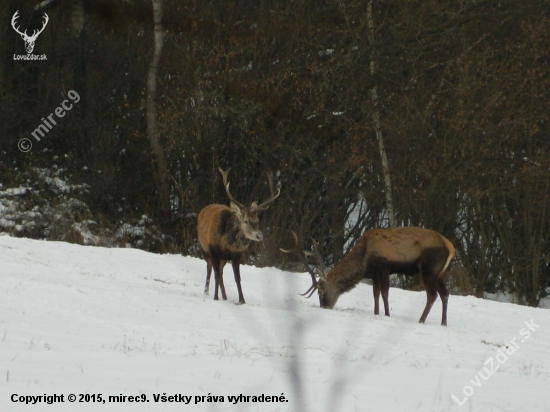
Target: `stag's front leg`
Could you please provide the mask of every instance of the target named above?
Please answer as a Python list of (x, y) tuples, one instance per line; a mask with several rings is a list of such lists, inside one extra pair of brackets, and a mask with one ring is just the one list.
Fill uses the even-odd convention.
[(212, 264), (214, 272), (215, 278), (215, 285), (214, 300), (218, 300), (218, 291), (221, 285), (222, 297), (225, 301), (227, 299), (224, 288), (223, 283), (223, 269), (225, 262), (213, 257), (212, 258)]
[(220, 261), (219, 279), (219, 283), (222, 296), (223, 300), (227, 300), (226, 292), (225, 290), (223, 278), (223, 270), (226, 263), (225, 259)]
[(212, 264), (214, 272), (214, 283), (215, 281), (214, 290), (214, 300), (218, 300), (219, 281), (220, 277), (219, 268), (219, 260), (214, 258), (212, 258)]
[(240, 269), (240, 255), (237, 256), (232, 259), (232, 266), (236, 283), (237, 285), (239, 297), (239, 302), (240, 304), (244, 304), (246, 303), (243, 295), (241, 286)]

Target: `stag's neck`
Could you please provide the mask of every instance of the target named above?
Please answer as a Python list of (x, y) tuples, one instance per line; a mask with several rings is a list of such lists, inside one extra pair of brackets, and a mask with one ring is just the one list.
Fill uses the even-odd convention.
[(229, 245), (230, 245), (234, 252), (241, 252), (247, 249), (251, 242), (252, 241), (245, 237), (243, 232), (240, 228), (239, 222), (237, 217), (233, 217), (231, 227), (227, 235)]
[(347, 292), (355, 287), (365, 276), (365, 262), (364, 264), (365, 248), (363, 242), (358, 242), (352, 249), (327, 275), (328, 281), (336, 287), (339, 291), (341, 293)]
[(235, 237), (234, 240), (233, 244), (236, 249), (240, 252), (241, 252), (247, 249), (251, 242), (250, 240), (245, 237), (243, 232), (240, 229), (239, 231)]

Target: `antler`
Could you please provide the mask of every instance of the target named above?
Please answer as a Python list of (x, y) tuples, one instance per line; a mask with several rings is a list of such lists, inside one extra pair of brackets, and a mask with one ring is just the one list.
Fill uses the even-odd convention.
[(312, 278), (312, 284), (307, 291), (299, 295), (309, 298), (311, 297), (317, 288), (317, 277), (315, 271), (311, 269), (309, 263), (305, 257), (309, 257), (312, 256), (316, 258), (318, 264), (317, 268), (319, 272), (319, 276), (322, 280), (326, 278), (325, 267), (321, 256), (319, 252), (318, 246), (319, 246), (318, 242), (313, 239), (312, 238), (312, 242), (314, 247), (314, 252), (309, 252), (303, 251), (304, 256), (300, 253), (297, 252), (297, 248), (298, 242), (297, 236), (295, 232), (291, 230), (291, 232), (295, 240), (295, 245), (294, 249), (287, 250), (283, 249), (279, 249), (284, 253), (294, 253), (299, 256), (306, 269)]
[(16, 12), (12, 18), (12, 19), (11, 23), (14, 30), (23, 37), (28, 39), (30, 41), (36, 40), (36, 39), (40, 33), (44, 30), (46, 26), (49, 21), (49, 17), (45, 12), (43, 18), (44, 16), (45, 22), (44, 20), (43, 27), (39, 30), (34, 29), (33, 35), (29, 36), (27, 34), (25, 29), (25, 32), (21, 32), (17, 26), (16, 28), (16, 21), (19, 16), (18, 15), (19, 11), (16, 11)]
[(44, 30), (46, 26), (49, 21), (49, 18), (47, 14), (45, 12), (43, 16), (45, 20), (43, 24), (43, 27), (39, 30), (34, 30), (32, 37), (31, 35), (30, 38), (32, 40), (36, 40), (36, 39), (40, 33)]
[(17, 10), (16, 13), (13, 15), (11, 23), (13, 28), (16, 32), (22, 36), (26, 36), (26, 30), (25, 33), (22, 33), (16, 25), (16, 21), (19, 16), (18, 15), (19, 12)]
[(267, 200), (259, 205), (257, 205), (253, 204), (251, 208), (252, 210), (257, 211), (263, 211), (267, 209), (269, 204), (275, 200), (280, 194), (280, 189), (275, 193), (273, 185), (273, 180), (271, 171), (270, 173), (269, 171), (268, 176), (271, 196)]
[(245, 207), (244, 205), (239, 202), (234, 198), (230, 192), (229, 188), (229, 184), (227, 180), (227, 176), (231, 168), (230, 168), (225, 171), (223, 171), (220, 167), (219, 170), (222, 175), (224, 186), (226, 190), (226, 192), (230, 200), (242, 209), (246, 208)]

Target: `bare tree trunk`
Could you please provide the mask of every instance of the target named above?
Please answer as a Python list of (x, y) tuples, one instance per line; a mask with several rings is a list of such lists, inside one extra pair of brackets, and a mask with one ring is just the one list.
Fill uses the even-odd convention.
[(161, 211), (167, 220), (170, 216), (169, 182), (168, 164), (165, 152), (160, 139), (157, 121), (157, 107), (156, 103), (157, 81), (158, 64), (161, 56), (164, 38), (164, 31), (162, 26), (163, 0), (152, 0), (154, 23), (154, 47), (153, 56), (149, 68), (147, 80), (147, 99), (146, 103), (147, 113), (147, 134), (157, 165), (157, 176), (159, 187), (159, 193), (161, 200)]
[(71, 15), (71, 22), (74, 34), (78, 37), (83, 29), (85, 20), (85, 16), (83, 0), (74, 0)]
[[(375, 84), (370, 91), (370, 95), (373, 102), (374, 108), (372, 116), (380, 153), (385, 187), (386, 206), (388, 215), (389, 225), (391, 227), (396, 227), (397, 225), (394, 209), (391, 178), (388, 159), (385, 148), (380, 118), (377, 89)], [(376, 75), (376, 70), (374, 40), (374, 27), (372, 11), (372, 0), (370, 0), (368, 4), (367, 12), (369, 39), (371, 47), (371, 59), (370, 66), (371, 76)]]
[(86, 38), (86, 32), (84, 28), (86, 21), (86, 17), (83, 0), (76, 0), (72, 2), (71, 19), (71, 23), (73, 38), (73, 43), (71, 48), (72, 56), (72, 66), (73, 84), (68, 86), (79, 93), (81, 97), (81, 105), (79, 105), (80, 112), (84, 117), (87, 112), (88, 105), (87, 76), (87, 61), (85, 57), (87, 50), (85, 50)]
[[(6, 79), (7, 77), (8, 58), (9, 54), (7, 45), (9, 44), (8, 35), (8, 31), (3, 29), (0, 33), (0, 44), (2, 45), (0, 48), (0, 57), (1, 55), (0, 64), (0, 79)], [(0, 5), (0, 15), (7, 16), (12, 16), (10, 8), (10, 4), (7, 2), (2, 2)]]

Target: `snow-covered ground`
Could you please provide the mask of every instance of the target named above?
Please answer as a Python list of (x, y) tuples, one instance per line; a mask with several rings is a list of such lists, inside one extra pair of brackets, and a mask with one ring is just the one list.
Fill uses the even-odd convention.
[[(320, 309), (316, 295), (308, 300), (297, 295), (310, 286), (310, 276), (266, 268), (242, 267), (242, 285), (247, 304), (239, 307), (231, 267), (226, 267), (225, 282), (229, 301), (212, 301), (212, 294), (204, 297), (205, 264), (202, 260), (173, 255), (157, 255), (133, 249), (112, 249), (0, 236), (0, 411), (293, 411), (297, 412), (318, 411), (550, 411), (550, 311), (468, 297), (450, 296), (448, 328), (440, 326), (441, 305), (438, 299), (425, 325), (417, 323), (426, 301), (425, 293), (390, 289), (391, 318), (373, 315), (372, 287), (362, 284), (340, 298), (334, 311)], [(116, 394), (147, 402), (114, 402)], [(63, 396), (63, 402), (52, 405), (45, 403), (54, 395)], [(176, 396), (183, 402), (162, 402), (163, 396)], [(71, 394), (76, 395), (76, 403), (68, 402)]]

